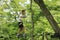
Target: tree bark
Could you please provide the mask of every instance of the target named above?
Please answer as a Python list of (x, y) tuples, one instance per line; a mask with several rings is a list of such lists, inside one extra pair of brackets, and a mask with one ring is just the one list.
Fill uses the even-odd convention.
[(51, 25), (53, 29), (55, 32), (60, 34), (60, 29), (57, 23), (54, 19), (50, 12), (46, 7), (43, 1), (44, 0), (34, 0), (39, 6), (41, 9), (43, 13)]

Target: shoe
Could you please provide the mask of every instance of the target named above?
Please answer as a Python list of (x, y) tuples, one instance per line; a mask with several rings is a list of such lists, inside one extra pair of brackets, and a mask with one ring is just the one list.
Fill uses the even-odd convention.
[(21, 34), (17, 34), (18, 39), (20, 35)]
[(23, 34), (23, 37), (26, 38), (26, 34)]

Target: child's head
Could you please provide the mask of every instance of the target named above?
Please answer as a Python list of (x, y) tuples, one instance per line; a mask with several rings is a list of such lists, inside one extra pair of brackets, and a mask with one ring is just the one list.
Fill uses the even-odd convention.
[(25, 12), (25, 10), (22, 10), (22, 12)]
[(26, 14), (25, 10), (21, 10), (22, 15), (25, 15)]

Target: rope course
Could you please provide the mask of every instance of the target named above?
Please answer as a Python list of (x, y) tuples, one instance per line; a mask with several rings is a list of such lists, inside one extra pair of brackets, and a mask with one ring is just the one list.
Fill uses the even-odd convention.
[[(60, 15), (54, 15), (52, 16), (48, 9), (47, 9), (43, 1), (42, 0), (42, 4), (41, 1), (37, 1), (35, 0), (37, 3), (41, 8), (41, 9), (43, 12), (45, 16), (49, 22), (52, 26), (53, 29), (56, 33), (54, 35), (50, 35), (54, 33), (44, 33), (40, 34), (40, 32), (38, 36), (38, 33), (36, 38), (38, 39), (41, 35), (42, 36), (42, 40), (45, 40), (46, 37), (46, 40), (49, 40), (48, 36), (51, 36), (51, 40), (53, 38), (59, 38), (59, 40), (60, 40), (60, 31), (58, 30), (60, 30), (58, 25), (55, 25), (56, 23), (57, 24), (54, 19), (53, 17), (56, 17), (54, 16), (58, 17)], [(33, 1), (34, 0), (30, 0), (30, 6), (31, 18), (31, 23), (32, 29), (30, 34), (31, 38), (31, 40), (34, 40), (34, 12), (32, 8), (33, 3), (32, 5)], [(22, 39), (26, 40), (27, 36), (26, 38), (26, 35), (29, 36), (26, 34), (20, 34), (19, 40)], [(16, 1), (12, 1), (15, 5), (17, 9), (18, 7), (15, 2)], [(11, 9), (11, 6), (6, 3), (6, 2), (5, 0), (6, 5)], [(16, 10), (16, 14), (17, 12), (19, 10)], [(19, 14), (17, 14), (18, 16), (19, 18)], [(1, 38), (3, 38), (3, 36), (0, 37)], [(43, 7), (45, 6), (45, 8)], [(46, 10), (48, 11), (45, 11)], [(48, 14), (49, 14), (49, 15), (48, 16)], [(24, 18), (24, 20), (25, 20), (25, 19)], [(25, 33), (25, 32), (24, 31), (24, 33)], [(35, 34), (35, 36), (36, 36), (36, 35)], [(55, 24), (54, 24), (54, 23), (55, 23)]]

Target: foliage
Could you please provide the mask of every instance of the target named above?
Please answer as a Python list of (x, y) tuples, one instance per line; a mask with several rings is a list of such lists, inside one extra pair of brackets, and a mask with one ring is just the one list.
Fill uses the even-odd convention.
[[(31, 39), (31, 38), (30, 34), (32, 30), (31, 21), (31, 15), (30, 8), (30, 4), (25, 4), (26, 0), (12, 0), (11, 3), (10, 1), (8, 5), (8, 0), (6, 0), (5, 4), (2, 4), (0, 7), (0, 40), (18, 40), (18, 38), (16, 36), (18, 28), (18, 23), (16, 19), (17, 13), (19, 10), (26, 9), (27, 13), (28, 14), (26, 19), (23, 19), (24, 25), (26, 29), (27, 38), (25, 39), (27, 40)], [(41, 34), (45, 32), (54, 33), (54, 32), (51, 26), (48, 21), (43, 14), (41, 10), (37, 4), (33, 2), (33, 7), (32, 8), (34, 13), (33, 17), (34, 15), (34, 33), (35, 37), (34, 35), (35, 40), (36, 40), (40, 39), (39, 40), (43, 38), (40, 36), (38, 36)], [(60, 0), (44, 0), (45, 3), (47, 8), (48, 8), (51, 13), (58, 24), (60, 27), (60, 15), (59, 17), (60, 13), (59, 15), (60, 11), (59, 13), (60, 9)], [(19, 2), (23, 3), (22, 4), (22, 5), (20, 5)], [(27, 6), (22, 7), (24, 6), (22, 6), (23, 4)], [(21, 36), (22, 39), (20, 40), (24, 40), (23, 36), (22, 38)], [(8, 12), (4, 11), (7, 10), (8, 10)], [(50, 40), (51, 40), (51, 39), (50, 38)], [(39, 34), (39, 35), (38, 35), (38, 34)]]

